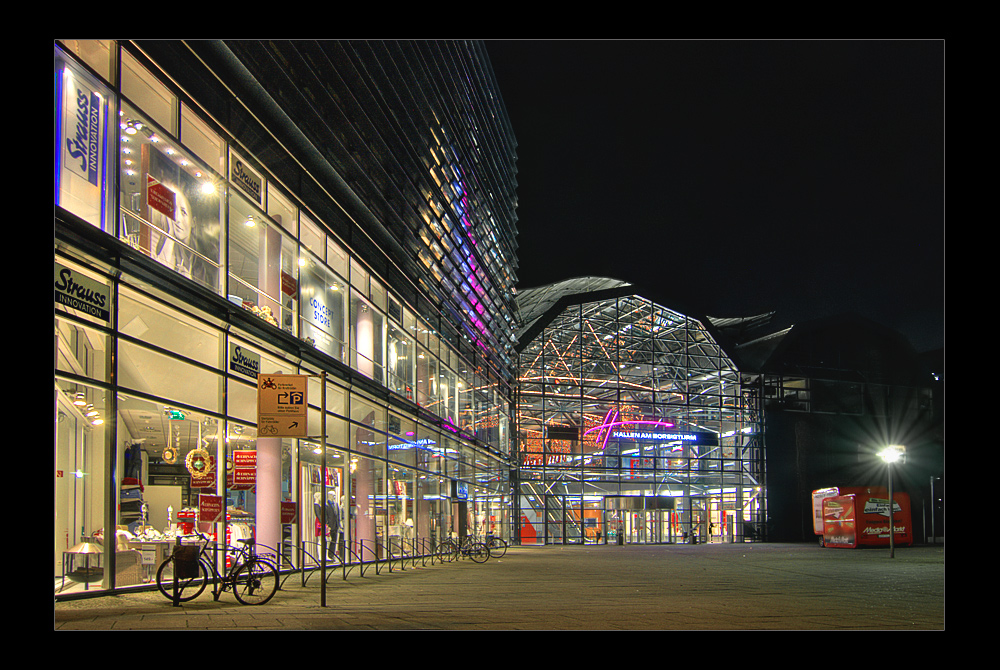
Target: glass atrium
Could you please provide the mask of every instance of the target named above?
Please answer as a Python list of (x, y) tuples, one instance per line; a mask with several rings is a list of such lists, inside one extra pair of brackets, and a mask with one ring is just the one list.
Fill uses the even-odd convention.
[(604, 543), (738, 542), (752, 539), (763, 512), (762, 467), (754, 402), (742, 387), (739, 371), (712, 335), (712, 326), (636, 295), (634, 286), (615, 280), (587, 276), (521, 292), (517, 297), (523, 325), (519, 340), (519, 384), (517, 407), (518, 513), (521, 543)]

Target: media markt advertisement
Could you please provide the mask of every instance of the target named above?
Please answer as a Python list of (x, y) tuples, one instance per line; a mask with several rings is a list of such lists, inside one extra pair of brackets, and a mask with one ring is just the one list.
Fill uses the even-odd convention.
[[(889, 504), (888, 497), (884, 492), (872, 493), (866, 492), (828, 497), (822, 501), (824, 537), (823, 544), (828, 547), (855, 548), (861, 546), (888, 546), (890, 533)], [(913, 541), (909, 496), (904, 493), (895, 493), (893, 497), (892, 516), (892, 536), (895, 544), (910, 545)]]
[(823, 503), (824, 545), (831, 547), (838, 547), (853, 548), (857, 546), (855, 526), (854, 505), (854, 496), (838, 496), (827, 498)]

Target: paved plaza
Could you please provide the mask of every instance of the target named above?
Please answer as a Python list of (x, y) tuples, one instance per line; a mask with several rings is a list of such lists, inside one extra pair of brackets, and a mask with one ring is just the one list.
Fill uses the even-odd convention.
[(363, 576), (355, 566), (346, 577), (340, 569), (329, 572), (325, 607), (321, 605), (320, 574), (313, 574), (303, 587), (299, 575), (290, 576), (275, 597), (264, 606), (242, 606), (227, 592), (216, 602), (208, 590), (194, 601), (176, 607), (156, 591), (58, 602), (54, 606), (54, 630), (458, 630), (945, 630), (944, 553), (943, 546), (897, 547), (893, 559), (886, 549), (825, 549), (813, 544), (712, 544), (707, 545), (511, 547), (505, 556), (480, 565), (467, 559), (450, 564), (382, 565), (379, 571), (368, 565)]

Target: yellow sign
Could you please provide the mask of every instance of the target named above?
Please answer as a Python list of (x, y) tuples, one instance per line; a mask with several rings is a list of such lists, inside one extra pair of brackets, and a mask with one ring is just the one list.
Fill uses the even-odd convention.
[(308, 407), (307, 394), (308, 375), (258, 374), (258, 437), (307, 437), (307, 411)]

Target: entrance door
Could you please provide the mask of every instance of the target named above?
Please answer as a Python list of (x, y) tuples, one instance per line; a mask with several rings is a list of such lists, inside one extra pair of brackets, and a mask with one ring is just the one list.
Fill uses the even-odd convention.
[(706, 498), (699, 498), (691, 497), (691, 504), (692, 508), (691, 515), (691, 527), (689, 532), (693, 535), (693, 542), (702, 543), (709, 541), (708, 513)]
[(632, 510), (620, 512), (613, 516), (609, 515), (608, 521), (609, 529), (613, 530), (616, 526), (616, 522), (620, 521), (624, 531), (624, 542), (631, 544), (658, 544), (669, 543), (673, 541), (673, 535), (671, 527), (671, 510), (658, 510)]

